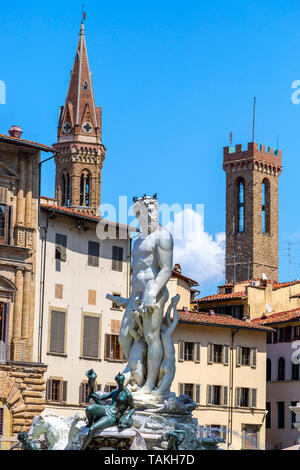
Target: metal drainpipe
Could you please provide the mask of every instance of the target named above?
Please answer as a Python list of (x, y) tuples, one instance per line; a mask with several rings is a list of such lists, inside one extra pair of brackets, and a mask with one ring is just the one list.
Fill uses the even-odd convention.
[(233, 406), (233, 379), (234, 363), (233, 359), (234, 341), (235, 334), (239, 331), (239, 328), (232, 330), (231, 337), (230, 361), (230, 367), (229, 388), (229, 400), (228, 421), (228, 439), (227, 448), (228, 450), (232, 443), (232, 428)]
[(40, 282), (40, 291), (39, 314), (39, 325), (38, 344), (39, 358), (39, 362), (42, 363), (42, 349), (43, 329), (44, 307), (45, 282), (46, 260), (47, 237), (48, 225), (48, 213), (47, 218), (46, 226), (40, 226), (40, 230), (43, 230), (44, 233), (42, 238), (41, 255), (41, 259)]

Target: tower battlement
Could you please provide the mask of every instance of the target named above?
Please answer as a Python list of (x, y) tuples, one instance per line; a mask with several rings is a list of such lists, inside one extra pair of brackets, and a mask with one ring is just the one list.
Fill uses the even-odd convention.
[(262, 164), (267, 165), (268, 169), (272, 172), (280, 173), (282, 169), (282, 150), (274, 150), (273, 148), (253, 142), (249, 142), (247, 148), (244, 149), (241, 144), (234, 146), (230, 146), (224, 147), (223, 152), (223, 169), (229, 165), (235, 164), (239, 162), (244, 163), (242, 162), (251, 161), (256, 162), (259, 167)]

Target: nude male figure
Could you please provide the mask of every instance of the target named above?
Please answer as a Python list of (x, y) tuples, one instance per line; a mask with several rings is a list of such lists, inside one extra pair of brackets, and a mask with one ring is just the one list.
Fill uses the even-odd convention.
[(135, 317), (132, 312), (139, 312), (142, 320), (144, 338), (147, 344), (147, 375), (145, 384), (138, 392), (149, 393), (156, 387), (161, 363), (163, 356), (163, 349), (160, 336), (160, 332), (165, 304), (168, 299), (168, 292), (166, 285), (172, 274), (173, 258), (173, 240), (171, 234), (164, 228), (159, 225), (159, 210), (156, 198), (144, 197), (135, 200), (134, 211), (141, 228), (141, 233), (139, 238), (135, 240), (132, 255), (132, 291), (123, 318), (119, 336), (119, 342), (128, 360), (133, 342), (133, 337), (130, 333), (134, 327)]

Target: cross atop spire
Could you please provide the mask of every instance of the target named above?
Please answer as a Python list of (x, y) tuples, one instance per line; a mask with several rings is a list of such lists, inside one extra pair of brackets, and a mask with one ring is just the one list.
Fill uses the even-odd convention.
[(96, 107), (94, 96), (86, 46), (84, 22), (86, 16), (83, 8), (82, 21), (80, 27), (79, 40), (76, 52), (68, 90), (65, 105), (61, 107), (58, 128), (58, 142), (78, 141), (81, 142), (87, 141), (91, 143), (101, 143), (101, 107)]

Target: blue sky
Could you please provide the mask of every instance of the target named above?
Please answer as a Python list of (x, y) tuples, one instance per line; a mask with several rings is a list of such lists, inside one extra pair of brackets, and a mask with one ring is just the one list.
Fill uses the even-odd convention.
[[(225, 174), (222, 169), (222, 147), (229, 143), (229, 132), (233, 131), (233, 144), (249, 141), (249, 125), (252, 119), (252, 100), (256, 95), (256, 141), (275, 148), (278, 134), (283, 156), (283, 171), (280, 179), (280, 279), (300, 277), (300, 221), (298, 203), (300, 196), (299, 174), (300, 170), (300, 106), (292, 103), (292, 82), (300, 78), (300, 3), (296, 1), (196, 1), (192, 0), (112, 1), (108, 2), (88, 0), (85, 4), (86, 14), (86, 38), (97, 106), (103, 107), (103, 142), (108, 149), (102, 175), (102, 202), (117, 203), (119, 193), (129, 196), (158, 192), (160, 202), (190, 204), (203, 203), (205, 207), (205, 231), (213, 237), (225, 229)], [(5, 81), (7, 88), (7, 104), (0, 106), (0, 133), (6, 133), (11, 124), (20, 125), (24, 132), (23, 137), (46, 144), (55, 143), (59, 107), (64, 102), (78, 38), (82, 1), (27, 2), (15, 0), (12, 6), (7, 2), (1, 4), (1, 52), (0, 79)], [(44, 166), (42, 193), (54, 196), (54, 165), (52, 161)], [(290, 273), (286, 255), (288, 241), (292, 241), (292, 269)], [(214, 291), (216, 282), (212, 280), (204, 285), (203, 293)]]

